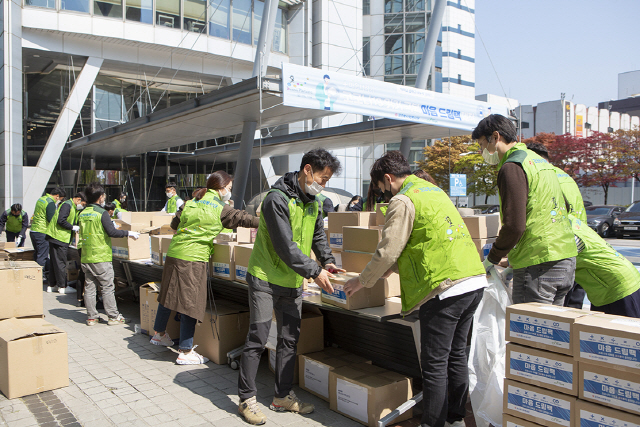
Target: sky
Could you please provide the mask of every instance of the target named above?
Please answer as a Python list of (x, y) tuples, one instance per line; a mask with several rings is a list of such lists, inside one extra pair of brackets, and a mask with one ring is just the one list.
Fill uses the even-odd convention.
[(640, 0), (476, 0), (475, 9), (476, 31), (476, 94), (492, 94), (514, 98), (525, 105), (560, 99), (562, 91), (566, 94), (566, 100), (593, 107), (599, 102), (618, 98), (618, 73), (640, 70)]

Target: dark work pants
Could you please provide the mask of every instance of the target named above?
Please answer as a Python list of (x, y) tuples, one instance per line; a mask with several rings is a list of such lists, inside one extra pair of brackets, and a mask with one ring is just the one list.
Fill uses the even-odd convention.
[(32, 231), (30, 233), (30, 237), (34, 251), (34, 261), (39, 264), (43, 268), (45, 272), (49, 271), (49, 243), (46, 239), (46, 234)]
[(68, 245), (62, 245), (49, 241), (49, 249), (50, 267), (48, 277), (49, 282), (48, 286), (52, 287), (57, 286), (62, 288), (67, 286), (67, 259)]
[(261, 355), (267, 342), (272, 320), (272, 313), (275, 311), (278, 334), (276, 353), (275, 382), (275, 396), (279, 398), (287, 397), (292, 388), (295, 368), (297, 345), (300, 333), (302, 298), (302, 288), (286, 288), (263, 281), (247, 273), (249, 289), (250, 325), (240, 362), (238, 386), (238, 394), (241, 400), (245, 400), (256, 395), (257, 391), (255, 380), (259, 365)]
[(639, 290), (613, 303), (601, 306), (596, 306), (592, 304), (591, 309), (593, 311), (600, 311), (607, 314), (625, 316), (629, 317), (640, 318), (640, 290)]
[(444, 427), (445, 421), (451, 423), (464, 419), (468, 394), (469, 378), (467, 360), (467, 339), (475, 311), (482, 298), (484, 289), (480, 289), (465, 294), (444, 299), (434, 298), (422, 305), (419, 312), (421, 335), (421, 365), (423, 381), (423, 414), (421, 422), (423, 427)]
[[(14, 242), (20, 235), (20, 233), (15, 233), (8, 231), (6, 231), (6, 234), (7, 242)], [(25, 238), (23, 238), (18, 247), (24, 247), (25, 242)]]
[(584, 289), (578, 284), (574, 282), (573, 288), (566, 294), (564, 302), (564, 306), (567, 307), (582, 309), (586, 293)]
[[(85, 281), (85, 275), (84, 270), (80, 267), (79, 269), (77, 282), (76, 283), (76, 287), (77, 293), (76, 293), (78, 301), (80, 301), (84, 302), (83, 293), (84, 293)], [(80, 248), (79, 247), (78, 252), (81, 261), (82, 254), (82, 252)]]

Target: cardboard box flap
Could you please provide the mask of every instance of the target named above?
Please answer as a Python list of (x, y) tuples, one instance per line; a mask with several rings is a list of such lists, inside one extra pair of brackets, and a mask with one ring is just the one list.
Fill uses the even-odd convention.
[(0, 261), (0, 270), (13, 269), (36, 268), (43, 268), (34, 261)]
[(580, 318), (581, 319), (576, 320), (576, 325), (584, 325), (593, 326), (605, 329), (610, 329), (632, 333), (640, 333), (640, 319), (636, 319), (628, 317), (602, 314), (593, 314), (593, 315)]
[(17, 254), (27, 252), (31, 252), (35, 249), (31, 248), (27, 247), (28, 248), (5, 248), (4, 251), (9, 254)]
[(160, 292), (160, 283), (156, 282), (149, 282), (145, 284), (140, 287), (145, 287), (150, 288), (152, 292)]
[(1, 321), (0, 322), (0, 339), (6, 342), (14, 341), (19, 339), (41, 335), (63, 333), (65, 332), (41, 318), (23, 319), (11, 318)]

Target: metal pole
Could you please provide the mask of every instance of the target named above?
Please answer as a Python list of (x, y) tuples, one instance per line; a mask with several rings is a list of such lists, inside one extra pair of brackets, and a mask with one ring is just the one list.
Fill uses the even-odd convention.
[(635, 195), (635, 176), (632, 176), (631, 189), (631, 203), (634, 203)]
[[(447, 4), (446, 0), (434, 0), (433, 5), (433, 9), (427, 35), (415, 86), (415, 88), (426, 89), (429, 76), (434, 60), (437, 41), (442, 25), (442, 21)], [(404, 157), (408, 159), (413, 138), (409, 137), (403, 137), (400, 146), (400, 150)]]
[(252, 76), (255, 77), (259, 75), (262, 77), (266, 75), (269, 54), (271, 50), (271, 47), (275, 25), (276, 15), (278, 11), (278, 0), (266, 0), (260, 29)]

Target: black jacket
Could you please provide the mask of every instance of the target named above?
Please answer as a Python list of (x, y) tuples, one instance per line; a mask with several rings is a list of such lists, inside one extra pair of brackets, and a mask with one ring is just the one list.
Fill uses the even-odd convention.
[[(264, 218), (275, 252), (285, 264), (302, 277), (309, 278), (316, 278), (323, 269), (317, 263), (303, 253), (293, 241), (293, 235), (289, 218), (288, 200), (277, 192), (271, 192), (265, 197), (261, 210), (261, 214)], [(324, 229), (322, 212), (320, 209), (316, 221), (312, 245), (312, 249), (317, 258), (323, 266), (329, 263), (335, 263), (335, 259), (331, 252)], [(298, 172), (292, 172), (286, 174), (271, 187), (281, 191), (289, 197), (299, 199), (305, 204), (312, 202), (314, 198), (304, 193), (298, 182)]]
[[(22, 211), (24, 215), (23, 214), (22, 221), (22, 228), (20, 232), (18, 233), (23, 239), (24, 241), (26, 230), (29, 226), (29, 218), (28, 214), (24, 211)], [(8, 219), (7, 211), (3, 211), (1, 215), (0, 216), (0, 232), (1, 234), (4, 230), (5, 232), (6, 223)], [(10, 212), (9, 215), (11, 215)]]

